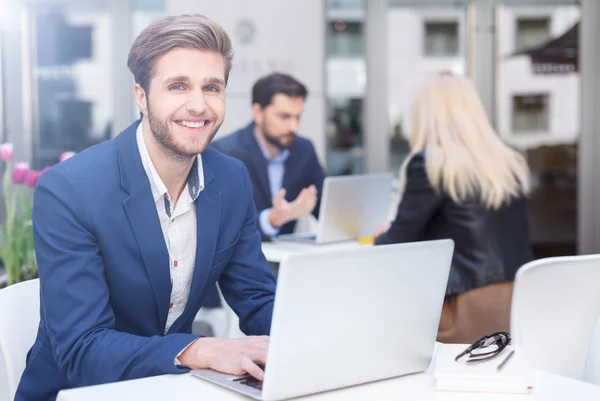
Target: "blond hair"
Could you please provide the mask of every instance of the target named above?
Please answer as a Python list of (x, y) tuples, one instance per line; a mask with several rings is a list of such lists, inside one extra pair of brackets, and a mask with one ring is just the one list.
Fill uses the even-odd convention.
[(501, 141), (489, 122), (479, 97), (471, 81), (464, 77), (452, 73), (444, 72), (432, 76), (418, 94), (413, 104), (410, 139), (411, 154), (407, 157), (400, 171), (401, 184), (400, 189), (404, 188), (406, 177), (406, 169), (414, 154), (425, 152), (425, 163), (428, 180), (436, 191), (442, 190), (456, 202), (460, 202), (478, 197), (487, 209), (497, 209), (516, 196), (526, 194), (528, 190), (529, 169), (522, 155), (508, 147)]
[(223, 56), (225, 61), (225, 81), (227, 82), (232, 63), (233, 53), (231, 41), (228, 35), (221, 26), (204, 16), (197, 14), (192, 15), (182, 15), (165, 17), (152, 23), (141, 32), (132, 45), (128, 59), (128, 66), (138, 84), (147, 92), (153, 73), (154, 66), (158, 59), (173, 49), (180, 48), (201, 50), (217, 52)]

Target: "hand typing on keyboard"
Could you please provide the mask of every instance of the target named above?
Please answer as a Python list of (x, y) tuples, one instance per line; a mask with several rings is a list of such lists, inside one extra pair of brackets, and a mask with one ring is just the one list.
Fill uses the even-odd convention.
[(219, 372), (237, 375), (243, 375), (247, 373), (254, 378), (262, 381), (264, 377), (264, 372), (263, 368), (266, 361), (269, 340), (269, 336), (250, 336), (248, 337), (232, 339), (210, 338), (199, 338), (194, 342), (182, 353), (178, 359), (184, 365), (194, 369), (200, 369), (209, 368)]
[[(255, 388), (259, 390), (262, 390), (262, 380), (259, 380), (248, 374), (245, 375), (234, 379), (232, 380), (238, 382), (241, 384), (249, 386)], [(264, 372), (265, 368), (265, 365), (260, 364), (258, 365)]]

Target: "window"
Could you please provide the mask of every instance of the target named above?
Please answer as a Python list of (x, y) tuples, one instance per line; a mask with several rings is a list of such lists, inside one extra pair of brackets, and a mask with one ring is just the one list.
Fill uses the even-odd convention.
[(512, 127), (514, 132), (539, 131), (549, 131), (549, 94), (531, 94), (529, 95), (517, 95), (513, 96), (513, 122)]
[(364, 172), (363, 159), (361, 152), (362, 145), (363, 105), (363, 99), (359, 98), (330, 98), (328, 102), (329, 106), (328, 124), (329, 128), (328, 145), (327, 168), (329, 175), (339, 175), (360, 174)]
[(77, 9), (62, 7), (36, 7), (31, 9), (35, 20), (31, 34), (35, 35), (33, 77), (37, 91), (34, 96), (35, 102), (33, 106), (37, 116), (37, 134), (33, 137), (32, 167), (39, 169), (56, 163), (60, 154), (65, 151), (79, 152), (90, 146), (111, 138), (113, 116), (112, 73), (112, 17), (108, 11), (87, 8)]
[(549, 39), (550, 35), (550, 22), (549, 18), (519, 18), (516, 23), (515, 48), (517, 50), (525, 49), (542, 43)]
[(344, 10), (354, 10), (358, 9), (359, 10), (363, 8), (363, 0), (327, 0), (327, 6), (329, 9)]
[(358, 22), (335, 21), (328, 24), (328, 33), (329, 57), (359, 57), (363, 55), (363, 31), (362, 23)]
[(442, 21), (430, 21), (425, 23), (424, 27), (425, 31), (425, 47), (424, 52), (425, 56), (434, 57), (451, 57), (459, 55), (458, 22), (454, 21), (440, 22)]

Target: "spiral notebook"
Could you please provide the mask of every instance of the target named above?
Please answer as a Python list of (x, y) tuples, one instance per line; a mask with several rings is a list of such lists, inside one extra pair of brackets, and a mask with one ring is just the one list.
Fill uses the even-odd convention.
[[(525, 358), (524, 353), (510, 345), (497, 356), (489, 360), (473, 363), (467, 363), (461, 360), (457, 362), (454, 358), (469, 345), (463, 344), (439, 344), (434, 369), (434, 389), (438, 391), (473, 392), (478, 392), (508, 394), (532, 394), (534, 389), (533, 373)], [(496, 370), (498, 366), (514, 348), (514, 354), (500, 371)]]

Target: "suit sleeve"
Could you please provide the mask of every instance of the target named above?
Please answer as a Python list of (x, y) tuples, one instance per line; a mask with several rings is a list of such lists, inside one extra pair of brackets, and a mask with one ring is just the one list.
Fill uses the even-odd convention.
[(310, 180), (312, 185), (315, 185), (317, 192), (317, 202), (315, 207), (311, 213), (317, 218), (318, 218), (320, 210), (321, 198), (322, 200), (323, 183), (326, 176), (325, 172), (319, 161), (313, 146), (310, 142), (310, 150), (311, 156), (310, 165), (314, 167), (311, 170), (311, 176)]
[(422, 154), (416, 154), (407, 166), (406, 175), (406, 184), (402, 198), (398, 206), (396, 217), (387, 233), (381, 234), (375, 241), (376, 245), (422, 241), (426, 226), (434, 214), (438, 211), (443, 201), (443, 196), (437, 193), (431, 185), (426, 173), (424, 158)]
[(33, 206), (33, 226), (36, 255), (39, 267), (41, 307), (53, 355), (59, 370), (73, 386), (86, 386), (164, 374), (183, 373), (190, 369), (174, 365), (175, 357), (198, 336), (185, 334), (145, 337), (115, 331), (115, 317), (109, 302), (110, 290), (105, 279), (104, 265), (101, 250), (94, 234), (93, 224), (82, 192), (65, 173), (56, 168), (43, 173), (36, 187)]
[(275, 292), (275, 280), (261, 247), (261, 237), (256, 225), (257, 213), (253, 198), (252, 184), (246, 167), (240, 162), (245, 186), (243, 197), (246, 210), (246, 215), (241, 232), (228, 266), (223, 272), (219, 280), (219, 285), (225, 299), (238, 316), (240, 320), (240, 328), (246, 335), (268, 335), (270, 330)]

